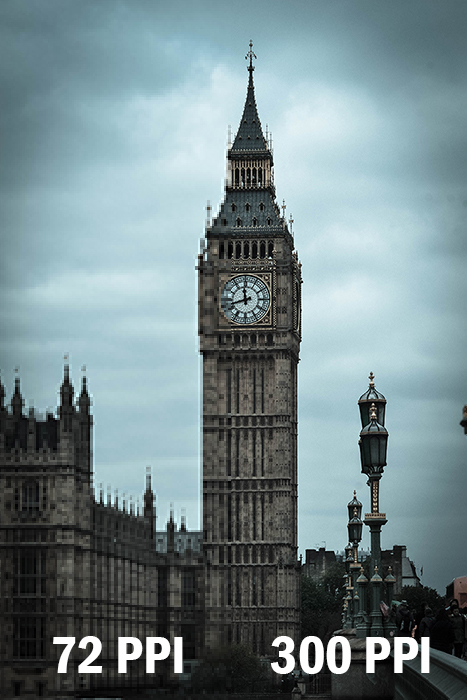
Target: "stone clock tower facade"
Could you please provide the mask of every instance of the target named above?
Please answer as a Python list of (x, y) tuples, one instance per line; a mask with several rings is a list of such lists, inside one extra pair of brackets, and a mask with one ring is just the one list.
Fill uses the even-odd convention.
[(297, 369), (301, 336), (301, 269), (289, 224), (282, 216), (275, 197), (272, 148), (263, 133), (255, 101), (252, 60), (254, 56), (250, 42), (247, 97), (240, 125), (227, 156), (228, 169), (225, 196), (217, 216), (207, 226), (205, 247), (198, 260), (199, 282), (199, 330), (202, 361), (202, 451), (204, 548), (207, 556), (206, 589), (206, 645), (211, 648), (224, 644), (245, 643), (260, 655), (275, 655), (271, 643), (278, 635), (287, 635), (298, 640), (300, 616), (300, 576), (297, 558)]

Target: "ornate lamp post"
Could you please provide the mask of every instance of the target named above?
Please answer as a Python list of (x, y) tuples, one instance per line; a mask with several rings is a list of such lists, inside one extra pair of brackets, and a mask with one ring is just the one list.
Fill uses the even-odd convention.
[(353, 500), (348, 503), (349, 521), (347, 526), (348, 528), (349, 541), (352, 545), (352, 560), (349, 566), (349, 572), (352, 589), (352, 627), (355, 627), (355, 620), (358, 612), (359, 602), (359, 595), (357, 590), (356, 581), (360, 567), (358, 560), (358, 547), (362, 537), (362, 532), (363, 524), (361, 520), (362, 505), (356, 497), (356, 492), (355, 490)]
[(344, 586), (346, 593), (344, 600), (344, 621), (343, 628), (352, 628), (353, 624), (352, 615), (353, 615), (352, 596), (353, 591), (352, 588), (351, 564), (353, 563), (353, 550), (352, 545), (349, 543), (344, 550), (344, 555), (345, 559), (344, 561), (346, 573), (345, 572), (344, 579), (345, 583)]
[(362, 472), (368, 476), (371, 498), (371, 512), (365, 514), (365, 524), (370, 527), (371, 547), (371, 569), (374, 573), (370, 579), (371, 589), (371, 635), (380, 636), (383, 632), (380, 608), (381, 589), (382, 581), (380, 574), (381, 570), (381, 528), (387, 521), (385, 513), (381, 513), (379, 509), (379, 483), (386, 465), (388, 433), (384, 425), (386, 401), (383, 395), (376, 391), (373, 380), (375, 376), (370, 372), (370, 382), (368, 391), (358, 400), (362, 425), (359, 442)]

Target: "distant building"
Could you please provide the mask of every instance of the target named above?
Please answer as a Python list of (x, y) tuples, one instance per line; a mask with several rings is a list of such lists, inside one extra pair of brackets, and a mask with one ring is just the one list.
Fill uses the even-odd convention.
[(408, 586), (420, 587), (422, 585), (416, 572), (416, 568), (413, 562), (407, 557), (407, 547), (404, 545), (394, 545), (392, 550), (383, 550), (381, 554), (383, 577), (387, 574), (388, 567), (391, 566), (393, 575), (396, 580), (394, 587), (394, 596), (396, 597), (400, 594), (403, 587)]
[[(50, 414), (42, 421), (31, 407), (28, 416), (23, 415), (23, 401), (17, 376), (10, 410), (4, 406), (5, 390), (0, 384), (0, 697), (59, 697), (94, 696), (101, 689), (118, 688), (119, 695), (125, 687), (164, 686), (171, 678), (170, 666), (162, 663), (156, 676), (146, 675), (143, 660), (130, 664), (128, 674), (118, 674), (116, 660), (116, 640), (119, 636), (184, 638), (184, 660), (191, 666), (203, 644), (204, 599), (203, 592), (205, 566), (200, 531), (187, 531), (183, 520), (179, 532), (171, 515), (165, 532), (155, 530), (156, 511), (149, 473), (142, 510), (131, 502), (94, 492), (92, 462), (92, 417), (85, 377), (77, 402), (66, 365), (57, 418)], [(82, 656), (73, 650), (66, 674), (57, 675), (57, 663), (64, 646), (52, 645), (52, 637), (76, 637), (76, 644), (87, 635), (97, 636), (102, 642), (102, 674), (80, 674), (77, 666)]]
[(446, 603), (449, 603), (453, 599), (457, 599), (460, 607), (467, 606), (467, 576), (464, 576), (453, 579), (451, 583), (446, 586)]
[(336, 563), (337, 559), (334, 551), (328, 551), (323, 547), (316, 549), (307, 549), (305, 553), (305, 562), (302, 566), (302, 574), (316, 581), (320, 580), (326, 573), (330, 566)]
[[(382, 573), (383, 579), (387, 574), (390, 565), (396, 581), (394, 587), (394, 597), (399, 596), (404, 586), (422, 586), (414, 564), (407, 556), (407, 547), (403, 545), (395, 545), (392, 549), (382, 551)], [(317, 549), (307, 549), (305, 553), (305, 562), (302, 566), (302, 574), (316, 581), (321, 580), (333, 564), (345, 562), (345, 554), (327, 550), (323, 547)], [(364, 563), (370, 556), (368, 551), (359, 550), (358, 557), (360, 562)], [(466, 581), (464, 590), (467, 604), (467, 577), (455, 581)], [(450, 597), (459, 597), (455, 595)]]

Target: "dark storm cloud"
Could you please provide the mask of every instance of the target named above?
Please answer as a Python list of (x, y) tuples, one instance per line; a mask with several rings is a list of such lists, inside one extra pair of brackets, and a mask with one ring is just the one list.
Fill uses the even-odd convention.
[(75, 387), (79, 382), (79, 365), (86, 363), (94, 400), (96, 480), (139, 494), (146, 464), (153, 465), (162, 528), (169, 501), (187, 508), (189, 527), (197, 524), (199, 479), (199, 363), (197, 350), (195, 266), (207, 198), (217, 207), (222, 196), (227, 125), (238, 126), (246, 88), (245, 54), (251, 36), (257, 53), (256, 94), (261, 120), (273, 128), (278, 199), (286, 198), (303, 267), (304, 332), (300, 368), (300, 545), (303, 550), (325, 539), (329, 549), (346, 545), (346, 504), (356, 487), (361, 501), (368, 503), (367, 487), (359, 466), (357, 397), (365, 390), (370, 369), (388, 400), (389, 462), (382, 484), (382, 505), (390, 519), (383, 532), (384, 547), (404, 543), (418, 566), (424, 565), (425, 583), (442, 588), (454, 576), (466, 573), (467, 560), (449, 544), (462, 523), (466, 452), (458, 422), (466, 399), (465, 322), (467, 235), (465, 36), (467, 9), (464, 2), (235, 2), (61, 2), (4, 2), (0, 8), (0, 72), (2, 103), (0, 117), (1, 305), (0, 322), (2, 375), (11, 393), (14, 365), (20, 364), (24, 395), (42, 410), (56, 402), (63, 353), (71, 352)]

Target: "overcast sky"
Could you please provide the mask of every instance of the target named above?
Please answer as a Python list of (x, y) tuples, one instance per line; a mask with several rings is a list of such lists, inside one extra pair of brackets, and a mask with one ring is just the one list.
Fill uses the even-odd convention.
[(251, 37), (258, 58), (254, 77), (260, 118), (273, 132), (277, 198), (293, 216), (295, 241), (303, 267), (303, 337), (299, 375), (299, 551), (318, 546), (341, 550), (347, 543), (347, 504), (354, 490), (369, 511), (369, 490), (360, 471), (358, 397), (367, 389), (370, 369), (387, 400), (388, 462), (381, 484), (381, 508), (389, 517), (381, 538), (384, 549), (404, 543), (427, 585), (443, 590), (453, 577), (467, 575), (467, 554), (464, 542), (467, 490), (467, 444), (459, 423), (466, 398), (467, 207), (466, 64), (467, 4), (462, 1), (358, 0), (191, 2), (129, 1), (3, 0), (0, 7), (1, 143), (0, 179), (1, 255), (0, 366), (9, 401), (18, 365), (26, 404), (43, 411), (56, 407), (65, 353), (69, 353), (75, 387), (79, 388), (81, 365), (86, 364), (95, 422), (95, 480), (135, 495), (142, 493), (146, 465), (152, 465), (161, 529), (173, 501), (177, 520), (185, 507), (190, 528), (199, 527), (199, 419), (200, 389), (195, 262), (204, 229), (206, 200), (217, 209), (223, 194), (228, 124), (237, 129), (248, 85), (245, 56)]

